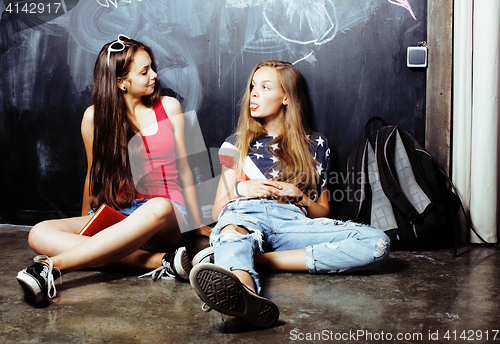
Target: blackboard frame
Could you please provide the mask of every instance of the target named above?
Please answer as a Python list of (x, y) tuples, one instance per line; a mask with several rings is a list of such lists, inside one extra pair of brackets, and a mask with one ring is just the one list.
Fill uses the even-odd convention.
[(451, 135), (452, 125), (451, 117), (452, 111), (452, 74), (453, 52), (452, 46), (453, 16), (453, 0), (428, 0), (428, 38), (429, 56), (427, 72), (426, 117), (425, 146), (426, 150), (435, 158), (438, 164), (443, 170), (449, 174), (450, 168)]

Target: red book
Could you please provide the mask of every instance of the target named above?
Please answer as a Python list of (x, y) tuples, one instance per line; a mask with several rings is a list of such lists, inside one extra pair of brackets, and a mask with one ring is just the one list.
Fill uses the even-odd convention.
[(115, 210), (106, 204), (102, 204), (79, 233), (79, 235), (92, 236), (97, 233), (104, 229), (109, 227), (123, 220), (126, 216)]

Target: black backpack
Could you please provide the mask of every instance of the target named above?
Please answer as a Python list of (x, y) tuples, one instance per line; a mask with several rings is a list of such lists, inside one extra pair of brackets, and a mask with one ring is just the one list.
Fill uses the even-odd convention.
[(349, 205), (349, 218), (356, 222), (364, 223), (383, 230), (391, 238), (391, 248), (395, 250), (412, 250), (451, 247), (455, 242), (455, 251), (458, 244), (458, 225), (456, 218), (460, 203), (460, 199), (450, 188), (445, 174), (435, 164), (433, 159), (409, 133), (394, 125), (385, 125), (370, 135), (370, 124), (377, 119), (385, 124), (381, 118), (375, 117), (368, 121), (365, 128), (365, 138), (354, 145), (348, 158), (347, 166), (348, 180), (347, 197)]

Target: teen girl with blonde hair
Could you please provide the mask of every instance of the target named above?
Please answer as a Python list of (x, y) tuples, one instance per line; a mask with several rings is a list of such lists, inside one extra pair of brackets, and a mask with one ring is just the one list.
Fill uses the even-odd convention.
[(194, 266), (190, 274), (190, 281), (197, 294), (205, 303), (205, 309), (213, 309), (224, 314), (240, 317), (259, 327), (272, 327), (279, 319), (279, 309), (273, 302), (260, 296), (260, 279), (255, 266), (264, 266), (271, 270), (317, 273), (329, 273), (348, 272), (377, 268), (387, 259), (389, 252), (389, 239), (381, 230), (358, 224), (329, 219), (329, 205), (327, 183), (329, 164), (329, 150), (326, 138), (307, 129), (307, 106), (302, 79), (297, 69), (291, 63), (276, 61), (263, 61), (257, 65), (251, 74), (242, 101), (238, 125), (235, 133), (226, 139), (218, 153), (223, 167), (212, 214), (218, 221), (211, 234), (210, 241), (214, 251), (214, 264), (202, 263)]
[[(177, 276), (182, 270), (182, 264), (175, 270), (174, 257), (178, 264), (186, 251), (174, 251), (186, 243), (188, 227), (186, 206), (189, 208), (201, 234), (207, 234), (207, 227), (201, 225), (193, 185), (193, 178), (187, 161), (184, 140), (184, 122), (181, 105), (174, 97), (159, 97), (160, 88), (153, 51), (144, 44), (120, 35), (116, 41), (107, 44), (101, 49), (95, 65), (92, 104), (84, 113), (81, 128), (87, 156), (88, 168), (85, 184), (81, 217), (47, 221), (34, 225), (29, 234), (29, 243), (32, 249), (40, 255), (34, 258), (35, 264), (19, 272), (17, 278), (24, 290), (27, 301), (35, 305), (57, 295), (53, 280), (66, 273), (88, 267), (115, 267), (139, 269), (155, 269), (152, 275), (154, 280), (166, 273)], [(125, 219), (105, 229), (91, 237), (78, 235), (94, 211), (102, 204), (106, 204), (127, 215)], [(144, 179), (135, 178), (146, 174)]]

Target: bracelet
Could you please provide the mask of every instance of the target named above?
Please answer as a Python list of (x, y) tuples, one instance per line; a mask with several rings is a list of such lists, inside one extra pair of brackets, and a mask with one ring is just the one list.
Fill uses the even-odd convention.
[(239, 197), (243, 197), (238, 191), (238, 185), (240, 182), (241, 181), (236, 181), (235, 188), (236, 195)]

